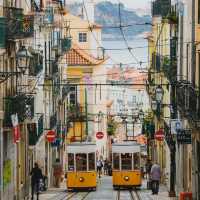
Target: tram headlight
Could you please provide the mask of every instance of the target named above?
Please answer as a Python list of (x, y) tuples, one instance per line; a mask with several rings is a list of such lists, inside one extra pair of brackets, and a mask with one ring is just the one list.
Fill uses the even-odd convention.
[(129, 177), (127, 176), (125, 176), (124, 179), (125, 181), (129, 181)]
[(82, 178), (81, 176), (79, 179), (80, 182), (83, 182), (84, 180), (83, 176)]

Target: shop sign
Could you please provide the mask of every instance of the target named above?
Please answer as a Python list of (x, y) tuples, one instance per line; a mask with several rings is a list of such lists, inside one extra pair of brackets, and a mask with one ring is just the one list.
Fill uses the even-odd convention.
[(191, 130), (180, 130), (178, 135), (177, 136), (177, 142), (181, 144), (191, 144), (192, 142), (191, 134)]
[(102, 132), (97, 132), (96, 135), (97, 140), (98, 139), (102, 139), (104, 137), (104, 133)]

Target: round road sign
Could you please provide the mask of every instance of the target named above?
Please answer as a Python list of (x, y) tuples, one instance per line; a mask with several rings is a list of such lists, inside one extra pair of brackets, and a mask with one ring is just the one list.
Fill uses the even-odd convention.
[(96, 135), (97, 140), (98, 139), (102, 139), (104, 137), (104, 133), (102, 132), (97, 132)]
[(55, 131), (53, 130), (51, 130), (47, 132), (46, 137), (47, 141), (51, 143), (54, 142), (56, 135)]
[(164, 139), (164, 132), (161, 128), (160, 130), (156, 131), (154, 138), (159, 141), (163, 141)]

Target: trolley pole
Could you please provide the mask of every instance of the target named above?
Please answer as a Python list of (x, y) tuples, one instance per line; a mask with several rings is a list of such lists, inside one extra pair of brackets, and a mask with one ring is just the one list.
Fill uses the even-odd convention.
[(87, 105), (88, 107), (87, 100), (87, 88), (85, 88), (85, 107), (86, 121), (86, 135), (88, 135), (88, 108)]

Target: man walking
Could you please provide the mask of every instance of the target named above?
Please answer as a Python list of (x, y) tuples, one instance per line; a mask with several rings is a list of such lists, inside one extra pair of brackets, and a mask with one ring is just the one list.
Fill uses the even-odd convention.
[(101, 160), (98, 160), (97, 163), (97, 173), (99, 174), (99, 178), (101, 178), (101, 175), (103, 164)]
[(37, 163), (35, 163), (34, 167), (31, 172), (30, 174), (31, 176), (31, 191), (32, 197), (31, 199), (33, 200), (34, 198), (34, 194), (36, 191), (37, 196), (37, 200), (39, 200), (39, 189), (40, 179), (44, 178), (43, 177), (42, 172)]
[(152, 194), (155, 195), (153, 194), (158, 194), (159, 188), (159, 183), (161, 175), (161, 173), (160, 166), (156, 163), (154, 164), (153, 165), (151, 169), (151, 177), (152, 183), (151, 181)]

